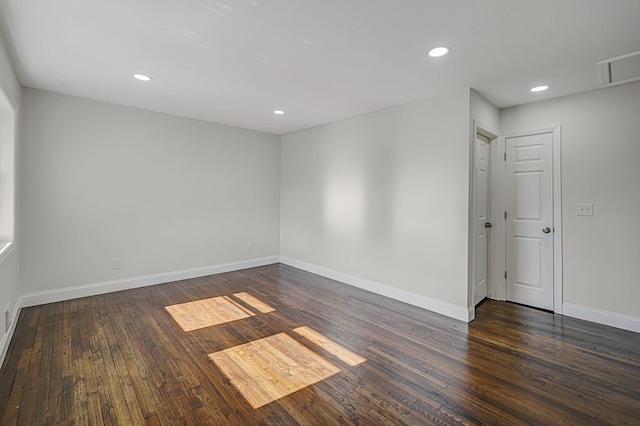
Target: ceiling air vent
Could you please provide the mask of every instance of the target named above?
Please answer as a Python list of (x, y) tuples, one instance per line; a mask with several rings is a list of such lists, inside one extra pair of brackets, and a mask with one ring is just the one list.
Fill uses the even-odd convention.
[(605, 60), (598, 62), (598, 68), (601, 86), (605, 87), (627, 83), (640, 80), (640, 52), (636, 52)]

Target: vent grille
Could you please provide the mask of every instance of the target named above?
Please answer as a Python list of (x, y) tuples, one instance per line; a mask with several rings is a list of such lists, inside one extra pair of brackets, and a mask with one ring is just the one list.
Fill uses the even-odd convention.
[(601, 86), (604, 87), (618, 85), (640, 80), (640, 51), (605, 60), (598, 62), (598, 68)]

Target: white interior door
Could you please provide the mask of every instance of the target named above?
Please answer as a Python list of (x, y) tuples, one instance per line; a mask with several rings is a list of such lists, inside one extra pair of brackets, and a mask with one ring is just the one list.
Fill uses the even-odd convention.
[(473, 278), (474, 288), (474, 305), (476, 305), (485, 298), (487, 297), (488, 277), (488, 232), (490, 227), (488, 212), (488, 201), (490, 154), (490, 146), (489, 139), (477, 133), (475, 140), (474, 156), (474, 189), (473, 210), (474, 214), (473, 227), (475, 248), (474, 255), (474, 274)]
[(553, 139), (552, 133), (539, 134), (507, 138), (506, 143), (507, 239), (506, 247), (507, 281), (507, 300), (553, 311), (553, 243), (554, 235), (553, 212)]

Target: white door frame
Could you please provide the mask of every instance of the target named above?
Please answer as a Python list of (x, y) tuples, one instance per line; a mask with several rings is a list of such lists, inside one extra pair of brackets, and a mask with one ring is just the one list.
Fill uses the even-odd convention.
[[(476, 183), (475, 178), (475, 160), (476, 156), (475, 147), (475, 139), (477, 134), (480, 133), (489, 139), (490, 149), (490, 172), (488, 190), (489, 194), (488, 211), (489, 222), (495, 225), (496, 219), (496, 213), (493, 201), (494, 193), (493, 182), (495, 178), (493, 169), (497, 152), (501, 150), (500, 145), (505, 145), (500, 143), (501, 139), (498, 130), (491, 127), (479, 121), (474, 119), (471, 138), (470, 163), (471, 170), (470, 183), (470, 207), (469, 211), (470, 215), (469, 234), (469, 277), (468, 302), (469, 322), (475, 318), (474, 290), (475, 279), (476, 241), (474, 204)], [(494, 253), (491, 249), (493, 242), (495, 233), (493, 227), (488, 234), (490, 246), (488, 252), (489, 263), (487, 271), (487, 297), (491, 298), (491, 290), (495, 285), (491, 284), (495, 277), (492, 257)]]
[[(506, 164), (504, 160), (506, 152), (506, 139), (510, 138), (548, 133), (552, 133), (553, 155), (553, 202), (554, 236), (553, 247), (554, 313), (562, 314), (563, 310), (562, 228), (561, 163), (561, 125), (537, 130), (511, 133), (501, 136), (497, 130), (493, 129), (474, 119), (471, 140), (471, 171), (473, 171), (473, 163), (475, 156), (475, 147), (474, 139), (477, 132), (493, 137), (491, 143), (490, 212), (490, 220), (492, 224), (489, 253), (490, 264), (488, 270), (488, 298), (501, 301), (506, 300), (507, 288), (507, 282), (503, 275), (506, 270), (506, 221), (504, 217), (506, 202), (504, 195), (506, 190)], [(473, 303), (473, 297), (475, 246), (475, 239), (472, 219), (473, 215), (473, 204), (470, 204), (469, 244), (469, 283), (468, 300), (469, 322), (475, 318), (475, 307)], [(470, 185), (470, 203), (473, 203), (475, 183), (473, 173), (471, 173)]]
[[(553, 173), (553, 218), (554, 222), (553, 237), (553, 313), (562, 314), (563, 293), (562, 252), (562, 200), (561, 191), (562, 187), (561, 180), (562, 176), (561, 171), (561, 126), (547, 128), (533, 131), (511, 133), (504, 135), (504, 148), (506, 153), (506, 139), (516, 137), (528, 136), (542, 134), (552, 134), (553, 165), (552, 169)], [(501, 241), (505, 255), (503, 262), (506, 270), (506, 221), (502, 220), (501, 224), (504, 229), (504, 237)], [(499, 300), (506, 300), (507, 286), (506, 279), (503, 284)], [(502, 167), (505, 172), (505, 181), (506, 179), (506, 164), (504, 161)], [(506, 204), (502, 204), (503, 212)], [(506, 181), (504, 185), (506, 189)]]

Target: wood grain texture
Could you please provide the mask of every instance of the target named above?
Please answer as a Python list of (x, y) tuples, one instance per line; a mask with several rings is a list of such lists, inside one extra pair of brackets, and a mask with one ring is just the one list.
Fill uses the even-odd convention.
[(272, 307), (248, 293), (246, 292), (240, 292), (242, 293), (237, 293), (233, 295), (236, 298), (248, 305), (252, 308), (257, 310), (262, 313), (269, 313), (275, 311)]
[(294, 332), (301, 336), (306, 338), (308, 341), (334, 356), (350, 366), (355, 366), (366, 361), (366, 359), (353, 352), (307, 326), (304, 326), (293, 329)]
[(165, 309), (181, 327), (186, 332), (208, 327), (214, 326), (233, 321), (244, 319), (255, 314), (239, 305), (227, 296), (222, 296), (167, 306), (166, 305)]
[(339, 369), (292, 338), (285, 333), (273, 335), (214, 353), (208, 356), (250, 404), (254, 408), (258, 408), (275, 401), (327, 378), (340, 372)]
[[(2, 425), (92, 424), (170, 425), (335, 424), (395, 425), (438, 424), (546, 424), (586, 425), (590, 424), (637, 425), (640, 418), (640, 335), (613, 328), (506, 303), (487, 301), (478, 308), (474, 322), (467, 324), (283, 265), (264, 267), (22, 309), (0, 376), (0, 419)], [(218, 298), (217, 308), (230, 306), (241, 318), (184, 332), (165, 307)], [(246, 387), (261, 395), (267, 392), (273, 400), (255, 409), (221, 367), (209, 357), (221, 353), (231, 368), (237, 370)], [(291, 377), (301, 382), (304, 375), (316, 378), (315, 383), (281, 397)], [(209, 313), (185, 309), (191, 319), (213, 318)], [(257, 389), (256, 375), (271, 383), (269, 388)], [(308, 368), (314, 363), (327, 363), (323, 374)], [(315, 361), (304, 357), (312, 352)], [(255, 370), (259, 363), (268, 369)]]

